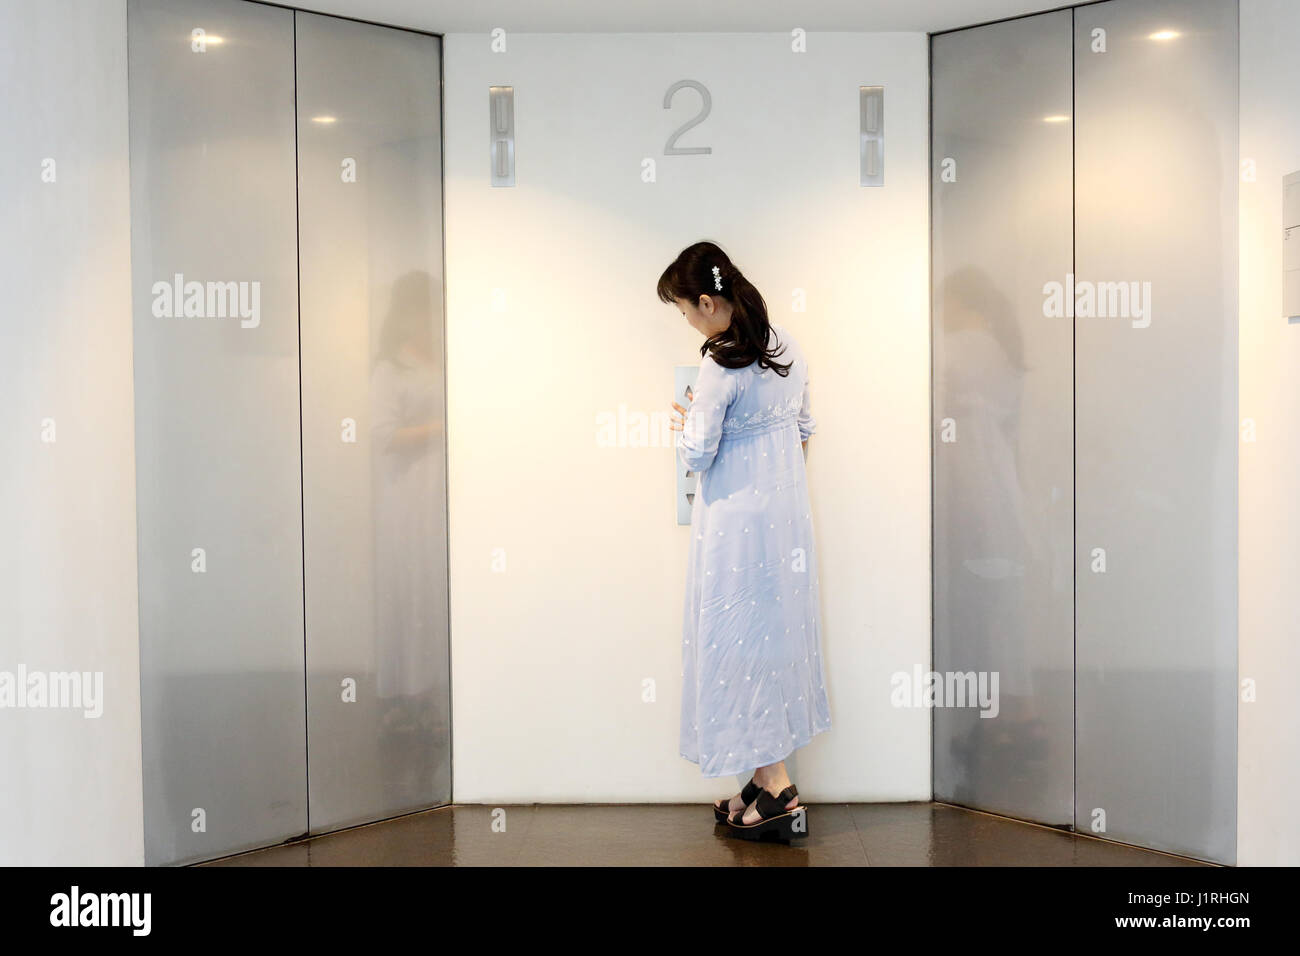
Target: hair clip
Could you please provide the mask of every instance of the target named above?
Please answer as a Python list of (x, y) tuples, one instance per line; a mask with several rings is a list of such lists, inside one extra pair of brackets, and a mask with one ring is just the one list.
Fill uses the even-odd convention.
[(722, 280), (720, 274), (720, 267), (714, 266), (712, 270), (716, 290), (721, 291), (722, 287)]

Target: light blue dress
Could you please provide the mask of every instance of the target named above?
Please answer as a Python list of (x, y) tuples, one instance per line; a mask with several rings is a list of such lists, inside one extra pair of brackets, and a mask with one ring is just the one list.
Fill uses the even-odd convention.
[(708, 355), (703, 360), (677, 450), (682, 462), (699, 476), (693, 507), (683, 629), (683, 685), (680, 736), (680, 755), (698, 765), (706, 778), (745, 773), (782, 760), (831, 725), (819, 639), (818, 583), (812, 518), (801, 442), (816, 429), (809, 405), (807, 366), (800, 348), (784, 329), (774, 327), (769, 342), (786, 346), (778, 362), (794, 361), (787, 377), (754, 364), (742, 369), (723, 369)]

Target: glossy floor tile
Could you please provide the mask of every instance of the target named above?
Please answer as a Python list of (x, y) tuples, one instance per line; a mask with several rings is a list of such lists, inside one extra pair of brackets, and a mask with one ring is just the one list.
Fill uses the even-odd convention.
[(729, 836), (723, 827), (713, 825), (708, 805), (531, 805), (498, 807), (463, 805), (441, 808), (223, 859), (205, 866), (1017, 866), (1199, 866), (1198, 862), (941, 804), (909, 803), (905, 804), (818, 804), (809, 806), (809, 837), (794, 846), (752, 843)]

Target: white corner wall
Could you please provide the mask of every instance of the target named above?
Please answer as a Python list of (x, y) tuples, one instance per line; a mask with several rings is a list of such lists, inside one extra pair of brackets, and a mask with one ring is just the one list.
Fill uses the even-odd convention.
[(1300, 784), (1300, 702), (1291, 683), (1300, 666), (1300, 511), (1295, 490), (1300, 468), (1300, 395), (1296, 371), (1300, 366), (1300, 323), (1287, 323), (1282, 307), (1282, 178), (1300, 169), (1300, 110), (1295, 99), (1300, 86), (1300, 60), (1295, 53), (1295, 38), (1300, 35), (1300, 6), (1292, 0), (1241, 0), (1241, 151), (1243, 174), (1240, 190), (1240, 413), (1244, 422), (1240, 457), (1239, 624), (1239, 678), (1256, 682), (1257, 700), (1239, 703), (1238, 865), (1300, 865), (1300, 819), (1293, 810)]
[[(930, 712), (890, 707), (890, 675), (930, 663), (928, 44), (922, 34), (810, 34), (806, 53), (793, 53), (788, 35), (508, 35), (505, 53), (492, 53), (487, 34), (451, 34), (444, 45), (454, 799), (459, 803), (712, 800), (732, 784), (704, 778), (678, 754), (681, 619), (688, 529), (675, 525), (672, 448), (631, 435), (621, 447), (600, 446), (598, 415), (667, 413), (676, 364), (698, 364), (700, 338), (653, 292), (660, 273), (682, 247), (705, 237), (720, 242), (764, 294), (773, 319), (799, 338), (808, 356), (819, 432), (810, 443), (809, 470), (822, 577), (823, 637), (834, 728), (798, 754), (792, 772), (809, 800), (929, 800)], [(515, 87), (518, 186), (489, 186), (488, 86)], [(885, 86), (885, 189), (858, 186), (858, 85)], [(699, 110), (699, 97), (688, 89), (665, 111), (663, 94), (678, 79), (697, 79), (712, 92), (712, 113), (680, 145), (710, 145), (712, 156), (663, 156), (668, 135)], [(656, 182), (641, 180), (646, 157), (656, 163)], [(795, 290), (806, 291), (807, 311), (794, 312)]]
[(0, 709), (0, 865), (126, 865), (143, 863), (138, 663), (127, 105), (126, 21), (124, 0), (49, 0), (0, 5), (0, 91), (6, 138), (0, 154), (0, 206), (7, 220), (0, 234), (0, 284), (6, 300), (0, 319), (0, 403), (8, 426), (0, 431), (0, 672), (103, 672), (103, 716), (91, 719), (72, 709)]

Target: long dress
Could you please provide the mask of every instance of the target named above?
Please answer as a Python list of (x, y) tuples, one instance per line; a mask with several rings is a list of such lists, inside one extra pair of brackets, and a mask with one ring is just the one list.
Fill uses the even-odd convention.
[(437, 581), (445, 575), (444, 463), (440, 430), (419, 445), (392, 449), (388, 443), (399, 429), (440, 423), (442, 416), (442, 388), (436, 365), (381, 359), (375, 366), (371, 388), (373, 427), (374, 598), (377, 693), (380, 698), (419, 698), (421, 706), (429, 706), (431, 692), (446, 693), (446, 598)]
[(818, 588), (812, 518), (801, 443), (816, 429), (809, 403), (807, 366), (800, 348), (784, 329), (773, 327), (768, 343), (786, 346), (778, 362), (794, 361), (787, 377), (754, 364), (742, 369), (724, 369), (709, 356), (704, 357), (677, 450), (684, 465), (699, 475), (693, 507), (684, 617), (680, 753), (708, 778), (741, 773), (781, 761), (831, 726), (819, 637)]

